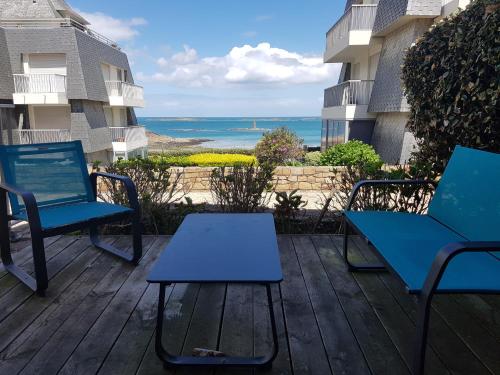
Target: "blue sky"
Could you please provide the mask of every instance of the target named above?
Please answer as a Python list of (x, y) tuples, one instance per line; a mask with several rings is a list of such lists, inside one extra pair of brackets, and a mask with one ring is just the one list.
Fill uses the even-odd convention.
[(323, 90), (336, 83), (340, 67), (336, 64), (322, 64), (326, 32), (343, 13), (344, 1), (308, 0), (254, 1), (220, 0), (212, 1), (196, 0), (142, 1), (120, 0), (69, 0), (70, 5), (77, 10), (92, 24), (91, 28), (117, 41), (129, 56), (135, 81), (145, 87), (146, 107), (137, 111), (138, 116), (320, 116)]

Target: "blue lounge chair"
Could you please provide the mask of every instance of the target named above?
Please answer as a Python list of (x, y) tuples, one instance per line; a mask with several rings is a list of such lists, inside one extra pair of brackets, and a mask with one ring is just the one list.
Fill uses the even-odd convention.
[[(5, 268), (30, 288), (42, 295), (48, 286), (48, 281), (43, 238), (89, 228), (91, 241), (97, 247), (137, 264), (142, 255), (142, 242), (139, 204), (135, 187), (130, 178), (103, 173), (93, 173), (89, 175), (80, 141), (69, 142), (26, 145), (0, 146), (0, 164), (3, 174), (3, 180), (0, 184), (0, 242), (1, 258)], [(10, 220), (28, 221), (31, 234), (35, 276), (34, 278), (14, 264), (11, 256), (8, 224)], [(97, 229), (98, 225), (130, 218), (132, 223), (133, 239), (133, 254), (129, 254), (99, 240)], [(96, 201), (97, 177), (115, 179), (124, 184), (129, 198), (129, 207)], [(11, 214), (8, 213), (8, 203), (10, 203)]]
[[(417, 295), (419, 303), (413, 374), (423, 374), (430, 308), (433, 295), (437, 293), (500, 293), (500, 155), (457, 146), (437, 187), (426, 215), (397, 212), (367, 211), (351, 211), (352, 206), (360, 189), (365, 186), (396, 185), (412, 184), (416, 185), (427, 184), (431, 182), (417, 180), (379, 181), (361, 181), (354, 187), (347, 207), (344, 213), (345, 226), (344, 239), (344, 257), (351, 271), (372, 271), (386, 268), (398, 277), (406, 286), (408, 292)], [(383, 265), (354, 265), (349, 261), (347, 241), (350, 228), (364, 237), (371, 245)]]

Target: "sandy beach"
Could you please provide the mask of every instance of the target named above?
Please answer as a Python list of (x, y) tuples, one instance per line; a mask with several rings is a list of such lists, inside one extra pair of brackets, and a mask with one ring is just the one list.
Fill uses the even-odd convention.
[(146, 132), (149, 142), (148, 148), (150, 152), (160, 152), (167, 149), (186, 148), (200, 146), (204, 143), (211, 141), (211, 139), (185, 138), (176, 138), (168, 136), (158, 134), (153, 132), (148, 131)]

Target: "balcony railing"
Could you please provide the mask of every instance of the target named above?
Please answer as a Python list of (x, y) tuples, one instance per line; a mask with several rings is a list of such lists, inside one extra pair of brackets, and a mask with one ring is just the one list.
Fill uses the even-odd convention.
[(58, 74), (13, 74), (14, 79), (15, 91), (17, 93), (62, 93), (66, 92), (66, 76)]
[(128, 126), (126, 127), (110, 127), (111, 132), (112, 142), (121, 143), (126, 143), (126, 150), (131, 150), (142, 147), (146, 147), (148, 144), (148, 140), (144, 126)]
[(346, 12), (333, 26), (326, 34), (327, 44), (327, 49), (332, 48), (335, 43), (342, 39), (347, 37), (349, 32), (357, 30), (361, 31), (366, 30), (372, 30), (374, 24), (377, 8), (377, 4), (365, 4), (359, 5), (353, 4)]
[(324, 91), (324, 108), (351, 105), (368, 105), (369, 102), (374, 81), (368, 80), (350, 80), (329, 88)]
[(105, 81), (107, 91), (109, 96), (120, 96), (136, 100), (144, 100), (143, 87), (126, 82), (122, 81)]
[(48, 143), (61, 142), (65, 142), (71, 140), (70, 130), (66, 129), (24, 129), (22, 130), (16, 130), (19, 136), (19, 140), (20, 144)]
[(120, 50), (120, 49), (116, 42), (90, 29), (78, 22), (70, 18), (55, 18), (53, 19), (9, 19), (0, 20), (0, 27), (9, 28), (36, 28), (43, 29), (65, 27), (74, 27), (94, 38), (116, 49)]

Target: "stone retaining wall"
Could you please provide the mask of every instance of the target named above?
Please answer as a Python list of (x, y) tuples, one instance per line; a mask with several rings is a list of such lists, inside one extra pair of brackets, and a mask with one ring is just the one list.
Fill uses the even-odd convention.
[[(324, 166), (289, 167), (281, 166), (275, 169), (274, 176), (277, 191), (289, 191), (297, 189), (304, 191), (311, 190), (328, 190), (332, 175), (332, 167)], [(182, 184), (190, 187), (191, 191), (208, 191), (210, 187), (210, 175), (213, 167), (188, 167), (182, 168), (178, 167), (173, 169), (183, 173), (182, 180)]]

